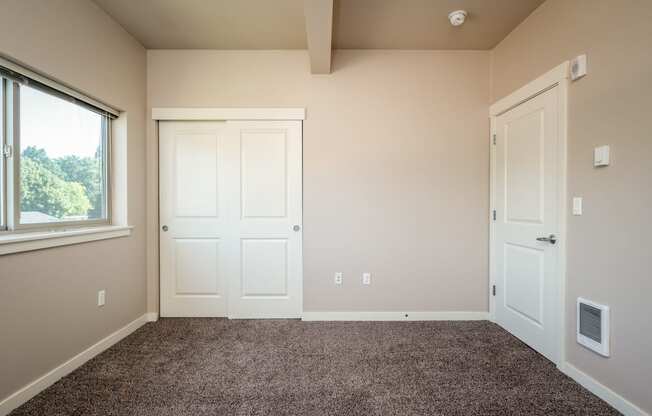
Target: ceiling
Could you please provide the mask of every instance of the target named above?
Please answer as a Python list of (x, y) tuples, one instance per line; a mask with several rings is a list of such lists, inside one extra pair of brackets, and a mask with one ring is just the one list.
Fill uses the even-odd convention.
[[(498, 43), (544, 1), (542, 0), (342, 0), (335, 3), (333, 41), (334, 47), (342, 49), (471, 49), (476, 50), (491, 49)], [(448, 20), (448, 15), (451, 11), (464, 9), (469, 13), (466, 23), (460, 27), (453, 27)]]
[[(491, 49), (545, 0), (334, 0), (332, 44), (335, 49), (471, 49), (476, 50)], [(307, 49), (303, 0), (93, 0), (148, 49)], [(447, 18), (448, 12), (464, 8), (469, 14), (467, 22), (461, 27), (452, 27)]]
[(307, 49), (306, 34), (303, 10), (303, 0), (93, 0), (148, 49)]

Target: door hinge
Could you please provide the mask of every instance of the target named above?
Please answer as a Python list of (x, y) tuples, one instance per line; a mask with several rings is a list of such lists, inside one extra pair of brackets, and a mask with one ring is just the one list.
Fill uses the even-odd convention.
[(2, 156), (5, 158), (11, 158), (13, 154), (13, 150), (11, 145), (7, 144), (5, 144), (2, 149)]
[(494, 210), (493, 209), (492, 214), (493, 221), (496, 221), (497, 217), (496, 210)]
[(496, 134), (493, 134), (493, 145), (496, 145)]
[(496, 285), (493, 285), (492, 288), (492, 295), (495, 296), (496, 296)]

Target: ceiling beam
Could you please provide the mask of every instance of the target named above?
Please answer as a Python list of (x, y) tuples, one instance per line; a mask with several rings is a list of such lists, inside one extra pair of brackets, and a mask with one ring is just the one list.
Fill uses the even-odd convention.
[(311, 73), (316, 74), (329, 74), (331, 70), (332, 26), (333, 28), (333, 0), (304, 0), (304, 12), (306, 23), (306, 27), (308, 50), (310, 58)]

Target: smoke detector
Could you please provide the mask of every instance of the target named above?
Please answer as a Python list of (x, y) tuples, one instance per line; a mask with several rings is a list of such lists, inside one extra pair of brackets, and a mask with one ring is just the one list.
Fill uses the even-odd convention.
[(461, 26), (465, 21), (468, 14), (465, 10), (457, 10), (450, 13), (449, 13), (448, 17), (452, 25), (458, 27), (456, 26)]

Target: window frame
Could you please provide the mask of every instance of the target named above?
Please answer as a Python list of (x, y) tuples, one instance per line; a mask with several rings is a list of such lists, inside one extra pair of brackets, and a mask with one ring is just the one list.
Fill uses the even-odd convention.
[[(1, 111), (2, 150), (0, 157), (0, 175), (2, 182), (0, 186), (0, 212), (2, 216), (0, 220), (0, 235), (45, 231), (58, 231), (83, 228), (104, 227), (112, 225), (111, 207), (112, 203), (111, 187), (111, 147), (112, 119), (116, 116), (99, 108), (95, 110), (102, 116), (102, 137), (101, 141), (102, 155), (102, 217), (94, 219), (20, 224), (20, 217), (21, 213), (20, 170), (21, 149), (20, 144), (20, 95), (21, 83), (13, 79), (0, 76), (2, 83), (0, 95), (2, 99)], [(76, 105), (80, 105), (80, 98), (67, 94), (65, 86), (60, 89), (56, 89), (46, 84), (44, 88), (37, 88), (42, 92), (61, 99), (68, 98)], [(88, 107), (97, 108), (92, 104), (82, 102)], [(10, 155), (5, 155), (4, 149), (9, 149)], [(22, 74), (20, 75), (32, 81), (32, 79)], [(42, 82), (36, 81), (37, 86)]]

